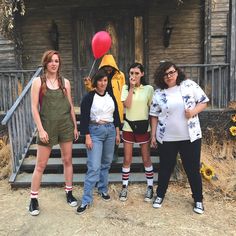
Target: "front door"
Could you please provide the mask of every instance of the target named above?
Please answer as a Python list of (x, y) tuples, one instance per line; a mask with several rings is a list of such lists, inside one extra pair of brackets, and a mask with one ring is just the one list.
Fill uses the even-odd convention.
[[(143, 37), (144, 33), (143, 20), (143, 10), (134, 9), (129, 9), (99, 8), (93, 9), (81, 9), (76, 12), (75, 29), (75, 40), (74, 44), (76, 49), (74, 50), (74, 90), (75, 104), (79, 106), (82, 96), (86, 93), (83, 82), (83, 78), (89, 75), (94, 59), (91, 46), (92, 38), (96, 32), (104, 30), (110, 33), (112, 40), (112, 45), (108, 53), (113, 55), (120, 70), (126, 75), (126, 72), (129, 65), (136, 61), (145, 64), (144, 55), (144, 43)], [(91, 73), (91, 76), (97, 70), (102, 58), (101, 58), (97, 60), (96, 59), (94, 68)]]

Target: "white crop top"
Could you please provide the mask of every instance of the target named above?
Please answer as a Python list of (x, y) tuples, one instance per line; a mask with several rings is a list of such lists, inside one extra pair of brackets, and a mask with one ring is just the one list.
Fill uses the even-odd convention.
[(113, 119), (113, 115), (115, 108), (114, 102), (112, 98), (107, 91), (106, 94), (102, 96), (97, 93), (95, 93), (93, 101), (90, 112), (90, 120), (93, 121), (98, 122), (102, 121), (109, 122), (113, 122), (114, 118)]

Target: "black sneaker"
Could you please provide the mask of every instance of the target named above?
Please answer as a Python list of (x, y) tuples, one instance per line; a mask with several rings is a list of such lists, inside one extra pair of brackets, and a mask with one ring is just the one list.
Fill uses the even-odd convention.
[(204, 207), (202, 202), (195, 202), (193, 210), (195, 213), (202, 214), (204, 213)]
[(77, 206), (78, 202), (77, 204), (77, 199), (73, 196), (72, 191), (68, 191), (66, 194), (67, 203), (71, 206), (73, 207)]
[(36, 216), (40, 213), (39, 208), (39, 206), (37, 198), (31, 198), (30, 204), (29, 207), (29, 211), (32, 216)]
[(99, 193), (99, 194), (104, 201), (110, 201), (111, 199), (109, 194), (107, 193), (101, 192), (103, 193)]
[(128, 192), (128, 188), (124, 185), (122, 188), (121, 193), (120, 191), (119, 197), (120, 201), (126, 201), (127, 199)]
[(85, 205), (81, 204), (77, 209), (76, 213), (80, 215), (84, 213), (89, 206), (88, 204)]
[(161, 198), (157, 196), (153, 203), (153, 208), (160, 208), (162, 206), (163, 198)]
[(152, 200), (153, 196), (153, 186), (148, 186), (146, 191), (144, 201), (149, 202)]

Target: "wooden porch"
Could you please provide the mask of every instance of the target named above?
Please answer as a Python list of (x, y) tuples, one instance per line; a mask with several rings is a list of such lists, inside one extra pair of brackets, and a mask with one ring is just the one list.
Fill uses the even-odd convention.
[[(1, 110), (7, 113), (2, 121), (2, 125), (7, 127), (12, 154), (12, 172), (9, 182), (16, 187), (30, 185), (32, 173), (34, 168), (36, 151), (35, 138), (36, 129), (31, 113), (30, 90), (33, 78), (39, 76), (41, 71), (40, 67), (29, 81), (32, 71), (16, 71), (0, 73), (0, 85), (2, 95), (6, 91), (10, 92), (5, 93), (6, 99), (2, 99)], [(223, 109), (227, 108), (229, 100), (229, 64), (193, 64), (189, 65), (185, 65), (179, 65), (184, 71), (188, 78), (192, 79), (199, 83), (209, 96), (210, 102), (208, 106), (208, 110)], [(60, 158), (60, 153), (59, 146), (55, 146), (52, 151), (51, 156), (42, 181), (42, 185), (61, 185), (64, 183), (63, 178), (63, 167)], [(86, 171), (86, 151), (83, 142), (83, 137), (80, 137), (78, 142), (73, 144), (73, 155), (74, 183), (82, 183), (84, 179), (84, 175)], [(141, 182), (145, 181), (139, 146), (134, 146), (134, 158), (132, 168), (132, 173), (131, 182)], [(121, 178), (120, 172), (123, 160), (123, 143), (119, 147), (119, 157), (118, 162), (112, 164), (110, 179), (111, 182), (120, 182)], [(157, 150), (151, 150), (151, 155), (156, 172), (159, 163)], [(20, 93), (19, 88), (23, 89), (18, 98), (14, 101), (11, 99), (7, 99), (8, 94)], [(76, 108), (78, 128), (79, 128), (79, 117), (80, 111), (78, 107)], [(25, 72), (28, 76), (22, 76), (20, 81), (18, 75), (24, 75)], [(3, 78), (10, 79), (11, 83), (7, 83)], [(6, 107), (10, 107), (9, 111)]]
[[(23, 68), (28, 70), (12, 70), (7, 67), (5, 71), (0, 71), (0, 112), (4, 118), (1, 123), (4, 128), (8, 130), (12, 155), (12, 173), (10, 179), (12, 185), (17, 185), (18, 178), (21, 185), (28, 185), (35, 160), (29, 155), (35, 155), (35, 125), (32, 118), (30, 107), (30, 90), (33, 78), (41, 74), (41, 68), (35, 69), (39, 65), (42, 52), (50, 48), (59, 47), (60, 52), (63, 56), (63, 75), (71, 81), (75, 105), (79, 106), (80, 99), (85, 92), (82, 77), (88, 74), (93, 58), (90, 44), (92, 35), (98, 30), (106, 30), (111, 34), (113, 42), (110, 52), (114, 55), (121, 70), (125, 72), (128, 64), (138, 60), (143, 63), (146, 69), (145, 73), (150, 84), (153, 84), (152, 75), (161, 60), (171, 60), (178, 63), (189, 78), (194, 80), (202, 87), (209, 97), (208, 111), (223, 110), (227, 108), (229, 102), (236, 100), (236, 71), (235, 63), (236, 33), (235, 29), (236, 21), (236, 0), (217, 0), (213, 2), (209, 0), (204, 1), (200, 0), (184, 1), (184, 4), (177, 4), (181, 1), (166, 0), (154, 1), (135, 0), (125, 1), (89, 0), (80, 2), (72, 0), (64, 1), (56, 1), (52, 0), (46, 1), (40, 0), (38, 1), (25, 1), (27, 13), (24, 17), (18, 17), (16, 27), (19, 32), (18, 37), (11, 45), (17, 44), (15, 52), (12, 48), (0, 51), (0, 65), (10, 65), (4, 58), (19, 58), (18, 63), (10, 63), (17, 68)], [(62, 179), (62, 166), (59, 159), (59, 148), (55, 147), (43, 180), (43, 184), (60, 184)], [(73, 145), (73, 159), (75, 171), (75, 181), (79, 181), (84, 178), (76, 173), (84, 173), (86, 156), (82, 143), (82, 138), (79, 142)], [(169, 27), (172, 31), (168, 46), (163, 45), (165, 20), (169, 20)], [(138, 173), (142, 170), (142, 166), (139, 162), (139, 148), (135, 147), (135, 157), (134, 170)], [(119, 173), (123, 155), (122, 145), (120, 145), (120, 159), (117, 164), (112, 166), (111, 179), (114, 172)], [(0, 38), (0, 45), (9, 45), (6, 41)], [(140, 181), (142, 177), (138, 176), (134, 180)], [(54, 35), (58, 37), (55, 44)], [(152, 155), (157, 156), (153, 149)], [(79, 111), (77, 115), (79, 126)]]

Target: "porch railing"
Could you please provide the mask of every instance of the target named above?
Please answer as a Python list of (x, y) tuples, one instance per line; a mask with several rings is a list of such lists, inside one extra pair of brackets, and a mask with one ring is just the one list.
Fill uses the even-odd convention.
[(32, 117), (31, 108), (31, 104), (30, 89), (34, 78), (40, 75), (42, 68), (39, 68), (32, 77), (27, 84), (20, 95), (15, 102), (6, 115), (2, 121), (2, 125), (7, 125), (11, 149), (12, 165), (12, 174), (9, 180), (10, 182), (14, 182), (15, 179), (24, 158), (27, 152), (34, 135), (35, 131), (35, 125)]
[(187, 78), (189, 78), (193, 80), (199, 84), (205, 92), (209, 98), (210, 100), (208, 107), (210, 109), (222, 109), (227, 107), (228, 106), (229, 98), (229, 85), (230, 79), (229, 68), (229, 64), (181, 64), (179, 65), (178, 65), (184, 72), (187, 76)]
[(13, 104), (21, 93), (32, 77), (35, 72), (35, 70), (15, 70), (9, 71), (0, 71), (0, 92), (1, 96), (0, 103), (0, 110), (2, 113), (6, 113), (12, 106)]

